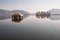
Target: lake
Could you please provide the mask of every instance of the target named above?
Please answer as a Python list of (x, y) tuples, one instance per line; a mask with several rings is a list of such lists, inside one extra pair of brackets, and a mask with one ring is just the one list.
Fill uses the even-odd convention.
[(32, 15), (30, 16), (25, 18), (19, 22), (12, 21), (12, 19), (8, 19), (0, 20), (0, 39), (4, 39), (8, 40), (6, 39), (10, 40), (8, 39), (13, 40), (11, 39), (15, 40), (19, 40), (17, 39), (24, 40), (60, 40), (60, 15), (52, 15), (48, 18), (44, 17), (43, 18), (39, 17), (39, 18), (34, 15)]

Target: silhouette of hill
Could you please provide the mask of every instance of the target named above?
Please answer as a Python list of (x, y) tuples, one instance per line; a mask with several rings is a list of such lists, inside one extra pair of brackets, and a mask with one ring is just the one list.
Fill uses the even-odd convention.
[(29, 12), (21, 10), (14, 10), (10, 11), (8, 10), (0, 9), (0, 21), (2, 19), (6, 19), (11, 18), (11, 15), (17, 13), (23, 14), (24, 19), (25, 18), (29, 16), (31, 14)]
[(60, 9), (52, 9), (48, 11), (50, 14), (60, 14)]

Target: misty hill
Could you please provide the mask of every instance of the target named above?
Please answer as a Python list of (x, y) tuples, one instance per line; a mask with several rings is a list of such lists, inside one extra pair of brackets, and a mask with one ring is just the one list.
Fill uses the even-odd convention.
[(7, 19), (9, 14), (9, 11), (8, 10), (0, 9), (0, 19)]
[(25, 14), (29, 14), (29, 12), (21, 10), (13, 10), (9, 12), (12, 13), (18, 13)]
[(8, 13), (9, 11), (8, 10), (0, 9), (0, 13)]
[(23, 16), (24, 18), (29, 16), (31, 14), (29, 12), (21, 10), (13, 10), (9, 12), (11, 14), (9, 15), (17, 13), (23, 14)]
[(11, 18), (11, 15), (17, 13), (23, 14), (24, 19), (25, 18), (29, 16), (31, 14), (29, 12), (21, 10), (14, 10), (10, 11), (2, 9), (0, 9), (0, 19), (4, 19)]
[(60, 9), (52, 9), (48, 11), (48, 13), (53, 14), (60, 14)]

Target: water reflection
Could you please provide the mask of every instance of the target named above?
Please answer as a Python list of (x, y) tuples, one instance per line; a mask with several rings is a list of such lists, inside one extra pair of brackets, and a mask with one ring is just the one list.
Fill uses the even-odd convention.
[[(31, 16), (25, 19), (24, 22), (22, 22), (24, 24), (18, 23), (18, 24), (14, 23), (13, 22), (21, 22), (24, 18), (23, 19), (14, 19), (14, 20), (12, 20), (13, 22), (10, 21), (10, 20), (4, 20), (4, 21), (0, 21), (0, 36), (1, 38), (5, 39), (5, 38), (10, 38), (10, 39), (19, 39), (22, 40), (22, 39), (26, 39), (28, 40), (31, 39), (33, 40), (36, 39), (37, 40), (39, 39), (40, 40), (41, 39), (41, 40), (44, 40), (47, 39), (48, 40), (51, 39), (51, 40), (57, 40), (57, 39), (60, 39), (60, 24), (59, 23), (60, 23), (60, 21), (57, 22), (53, 22), (49, 20), (47, 21), (47, 20), (38, 20), (38, 19), (36, 19), (36, 17), (34, 17), (35, 15), (34, 16)], [(54, 15), (51, 15), (51, 16), (39, 16), (39, 17), (41, 17), (41, 18), (45, 18), (45, 17), (50, 18), (52, 19), (52, 16), (54, 16)], [(60, 16), (55, 16), (60, 18)], [(38, 16), (37, 17), (38, 17)], [(53, 18), (54, 18), (54, 17)]]
[(54, 20), (60, 20), (60, 15), (51, 15), (49, 18), (49, 19)]
[[(7, 16), (3, 15), (2, 17), (0, 14), (0, 20), (11, 19), (12, 19), (12, 16), (11, 15)], [(30, 16), (31, 15), (26, 14), (22, 16), (24, 17), (22, 18), (26, 18)]]
[(59, 20), (60, 19), (60, 15), (49, 15), (51, 16), (47, 15), (48, 16), (42, 15), (37, 15), (39, 16), (36, 15), (37, 18), (42, 18), (40, 19), (45, 18), (47, 18), (53, 20)]
[[(37, 17), (35, 18), (42, 18), (40, 19), (44, 18), (47, 18), (53, 20), (59, 20), (60, 19), (60, 15), (32, 15), (35, 16)], [(11, 19), (12, 19), (12, 17), (4, 16), (0, 16), (0, 20)], [(25, 15), (24, 14), (23, 19), (30, 17), (28, 16), (32, 16), (31, 15)], [(19, 20), (15, 20), (13, 21), (19, 22)], [(21, 20), (20, 19), (20, 21), (21, 21)]]
[(47, 16), (43, 15), (36, 16), (38, 15), (35, 16), (38, 18), (49, 18), (51, 16), (49, 15), (45, 15)]
[(24, 19), (20, 19), (16, 20), (12, 20), (12, 22), (18, 23), (22, 21)]

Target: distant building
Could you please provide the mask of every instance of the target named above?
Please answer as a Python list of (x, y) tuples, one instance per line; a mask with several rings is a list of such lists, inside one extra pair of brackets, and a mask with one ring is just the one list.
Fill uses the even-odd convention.
[(43, 16), (41, 15), (46, 16), (51, 14), (47, 12), (37, 12), (36, 15)]
[(12, 21), (19, 21), (23, 19), (23, 16), (21, 14), (17, 13), (16, 13), (12, 15)]
[(38, 12), (37, 11), (36, 16), (40, 16), (40, 14), (42, 13)]
[(50, 13), (46, 12), (41, 12), (40, 16), (43, 16), (41, 15), (46, 16), (50, 16)]
[(50, 17), (50, 13), (46, 12), (37, 12), (36, 15), (36, 17), (40, 18), (41, 16), (41, 18), (48, 17), (46, 18)]

